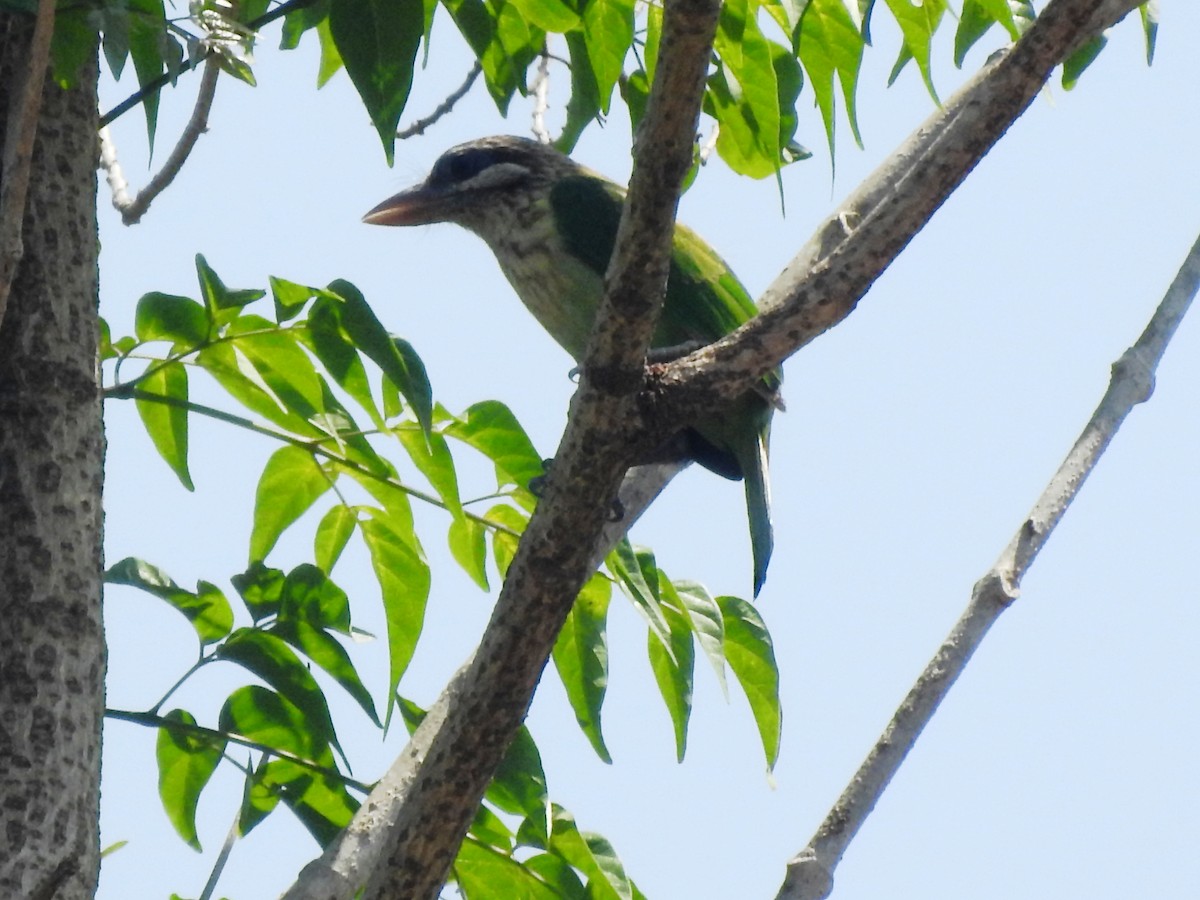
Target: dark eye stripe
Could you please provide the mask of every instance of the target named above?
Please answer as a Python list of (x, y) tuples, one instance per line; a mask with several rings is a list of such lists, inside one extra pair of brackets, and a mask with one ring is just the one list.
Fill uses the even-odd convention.
[(431, 173), (430, 180), (436, 184), (446, 184), (459, 183), (469, 180), (492, 165), (499, 161), (495, 152), (489, 148), (469, 148), (451, 155), (446, 155), (437, 161)]

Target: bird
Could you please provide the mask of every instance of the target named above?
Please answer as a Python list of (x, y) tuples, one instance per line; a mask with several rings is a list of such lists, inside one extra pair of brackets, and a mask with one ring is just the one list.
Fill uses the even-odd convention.
[[(626, 189), (578, 163), (548, 144), (516, 136), (492, 136), (460, 144), (440, 155), (424, 181), (383, 201), (367, 213), (362, 221), (374, 225), (409, 226), (449, 222), (473, 232), (487, 244), (518, 297), (546, 331), (577, 363), (581, 363), (604, 288), (604, 277), (614, 246)], [(681, 433), (682, 458), (688, 458), (724, 478), (744, 481), (752, 550), (754, 596), (761, 592), (773, 546), (769, 482), (769, 439), (773, 411), (783, 408), (780, 392), (782, 373), (776, 368), (718, 415), (695, 421)], [(652, 352), (701, 346), (721, 338), (756, 314), (755, 303), (721, 257), (695, 232), (676, 223), (665, 302), (652, 342)]]

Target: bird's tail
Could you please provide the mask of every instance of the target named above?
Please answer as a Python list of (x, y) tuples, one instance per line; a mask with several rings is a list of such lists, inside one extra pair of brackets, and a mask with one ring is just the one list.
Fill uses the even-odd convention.
[(770, 506), (768, 451), (769, 426), (758, 432), (752, 447), (747, 447), (747, 458), (741, 460), (744, 481), (754, 568), (754, 595), (757, 597), (765, 581), (767, 569), (773, 548), (773, 531)]

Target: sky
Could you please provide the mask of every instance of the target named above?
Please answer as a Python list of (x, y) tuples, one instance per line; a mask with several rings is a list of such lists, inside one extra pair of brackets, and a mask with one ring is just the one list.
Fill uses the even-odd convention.
[[(612, 842), (630, 874), (651, 900), (774, 897), (788, 859), (805, 844), (1060, 462), (1105, 389), (1111, 363), (1137, 338), (1196, 235), (1200, 6), (1165, 1), (1155, 64), (1147, 68), (1137, 22), (1123, 24), (1074, 92), (1050, 86), (865, 297), (852, 317), (786, 362), (787, 413), (776, 417), (771, 441), (777, 550), (758, 606), (772, 633), (781, 674), (785, 725), (780, 763), (768, 776), (747, 704), (735, 686), (727, 704), (712, 673), (699, 664), (687, 757), (676, 764), (671, 727), (645, 661), (645, 623), (618, 596), (609, 615), (610, 681), (603, 723), (613, 765), (592, 754), (552, 673), (545, 676), (528, 721), (543, 756), (551, 797)], [(1199, 542), (1200, 324), (1185, 320), (1160, 369), (1152, 401), (1135, 410), (1025, 580), (1020, 600), (1000, 619), (837, 869), (834, 898), (1191, 897), (1200, 881), (1199, 669), (1200, 597), (1192, 564)], [(422, 177), (447, 146), (492, 132), (528, 133), (529, 106), (518, 99), (502, 121), (480, 86), (426, 136), (399, 144), (393, 170), (344, 72), (317, 92), (315, 43), (281, 54), (269, 30), (256, 56), (257, 89), (222, 80), (208, 130), (182, 174), (136, 227), (122, 226), (101, 185), (101, 308), (115, 335), (131, 332), (136, 299), (151, 290), (197, 296), (193, 257), (200, 251), (230, 287), (266, 287), (268, 275), (319, 285), (340, 277), (357, 284), (388, 328), (411, 341), (425, 360), (437, 399), (453, 411), (490, 397), (509, 404), (546, 457), (555, 448), (571, 393), (570, 361), (524, 312), (481, 241), (451, 226), (386, 230), (360, 224), (366, 209)], [(757, 296), (822, 220), (934, 108), (912, 66), (886, 88), (898, 38), (879, 12), (859, 85), (860, 151), (841, 120), (834, 170), (816, 112), (803, 106), (799, 138), (815, 156), (784, 171), (785, 218), (774, 183), (746, 181), (711, 163), (681, 203), (680, 217), (712, 243)], [(226, 580), (245, 567), (256, 476), (273, 447), (267, 440), (192, 419), (190, 495), (157, 457), (130, 404), (109, 401), (105, 549), (110, 563), (133, 554), (163, 567), (182, 585)], [(113, 721), (105, 726), (102, 843), (130, 842), (104, 861), (102, 900), (198, 895), (237, 810), (241, 783), (231, 768), (217, 776), (200, 802), (201, 855), (176, 839), (157, 798), (152, 732)], [(713, 594), (750, 594), (750, 559), (741, 488), (695, 467), (678, 478), (632, 532), (672, 577), (701, 580)], [(111, 708), (151, 706), (196, 656), (191, 626), (159, 600), (117, 586), (106, 592)], [(443, 514), (417, 511), (435, 577), (426, 630), (400, 691), (427, 705), (477, 642), (493, 602), (454, 567), (445, 548)], [(242, 899), (276, 896), (319, 848), (284, 811), (237, 844), (216, 895)], [(470, 61), (444, 20), (408, 108), (422, 116), (458, 84)], [(333, 714), (359, 779), (377, 778), (403, 746), (399, 729), (385, 741), (344, 706)], [(618, 111), (583, 137), (576, 158), (619, 181), (629, 174), (629, 127)], [(382, 633), (378, 599), (365, 552), (352, 545), (334, 572), (361, 627)], [(211, 666), (176, 699), (207, 723), (242, 671)], [(113, 129), (130, 183), (147, 181), (144, 123), (134, 112)], [(162, 98), (157, 161), (188, 118), (195, 78)], [(267, 561), (286, 570), (311, 558), (312, 515), (294, 526)], [(361, 646), (361, 673), (378, 698), (387, 679), (383, 646)], [(933, 76), (943, 98), (961, 79), (943, 40)], [(104, 110), (126, 95), (130, 77), (101, 85)], [(552, 70), (551, 105), (566, 102), (567, 74)], [(966, 61), (976, 68), (993, 46), (981, 46)]]

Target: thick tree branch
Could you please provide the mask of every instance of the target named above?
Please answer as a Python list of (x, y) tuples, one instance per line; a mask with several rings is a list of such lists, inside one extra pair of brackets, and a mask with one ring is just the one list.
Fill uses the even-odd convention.
[(859, 300), (1039, 93), (1056, 67), (1092, 35), (1110, 26), (1138, 5), (1138, 0), (1053, 0), (1014, 47), (996, 56), (894, 152), (823, 224), (759, 300), (760, 315), (723, 339), (663, 368), (662, 382), (672, 417), (681, 404), (687, 413), (711, 407), (714, 397), (734, 399), (751, 383), (852, 312)]
[(914, 743), (992, 625), (1018, 596), (1021, 580), (1133, 407), (1151, 397), (1154, 372), (1178, 325), (1200, 287), (1200, 241), (1199, 237), (1142, 335), (1113, 365), (1110, 385), (1072, 449), (993, 567), (975, 584), (968, 607), (906, 697), (873, 749), (806, 847), (790, 863), (778, 900), (822, 900), (832, 891), (834, 871), (849, 844), (874, 807)]
[[(720, 0), (667, 0), (658, 78), (652, 88), (646, 130), (641, 134), (633, 178), (596, 327), (582, 369), (581, 386), (542, 499), (524, 535), (478, 651), (434, 707), (404, 753), (337, 844), (306, 870), (287, 897), (344, 897), (366, 881), (367, 895), (418, 900), (436, 897), (486, 787), (527, 710), (561, 625), (595, 564), (595, 549), (630, 458), (627, 428), (638, 419), (636, 394), (642, 389), (645, 358), (666, 284), (674, 213), (682, 180), (689, 164)], [(382, 846), (388, 850), (386, 865), (368, 857)], [(362, 853), (373, 832), (387, 837)]]
[(17, 268), (24, 253), (22, 237), (23, 223), (36, 133), (55, 22), (55, 0), (39, 0), (34, 29), (30, 41), (24, 82), (11, 109), (6, 123), (0, 167), (0, 327), (2, 327), (9, 296)]

